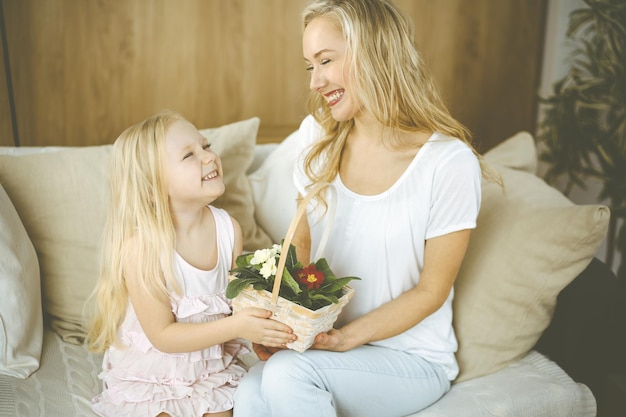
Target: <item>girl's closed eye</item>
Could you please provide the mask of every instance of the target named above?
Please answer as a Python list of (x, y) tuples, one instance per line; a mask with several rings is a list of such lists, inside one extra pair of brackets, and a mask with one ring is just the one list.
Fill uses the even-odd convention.
[[(192, 151), (190, 151), (183, 156), (183, 160), (184, 160), (194, 155), (194, 152)], [(211, 148), (211, 144), (207, 144), (209, 143), (202, 145), (202, 149), (204, 150), (208, 150)]]
[(184, 155), (183, 160), (187, 159), (196, 155), (196, 152), (192, 150), (189, 151)]

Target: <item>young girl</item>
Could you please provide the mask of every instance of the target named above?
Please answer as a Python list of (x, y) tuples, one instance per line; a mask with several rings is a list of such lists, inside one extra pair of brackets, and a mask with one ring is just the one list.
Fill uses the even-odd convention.
[[(254, 346), (263, 361), (254, 366), (241, 382), (235, 396), (235, 417), (339, 416), (344, 417), (396, 417), (410, 415), (430, 405), (447, 392), (459, 369), (455, 357), (457, 344), (452, 323), (453, 286), (478, 214), (481, 201), (481, 174), (497, 181), (472, 147), (467, 130), (448, 113), (415, 47), (409, 19), (389, 0), (313, 0), (303, 12), (303, 54), (310, 79), (309, 114), (299, 127), (300, 157), (296, 162), (292, 180), (302, 196), (317, 182), (332, 182), (337, 192), (334, 223), (323, 254), (338, 276), (353, 275), (363, 278), (354, 284), (355, 296), (342, 311), (334, 329), (316, 336), (316, 343), (305, 353)], [(304, 263), (311, 248), (318, 247), (327, 219), (313, 209), (292, 239)]]
[(224, 211), (209, 205), (225, 192), (221, 161), (195, 127), (181, 116), (171, 112), (163, 112), (127, 129), (116, 141), (113, 147), (111, 171), (111, 200), (105, 232), (101, 274), (95, 293), (96, 309), (88, 333), (89, 348), (96, 352), (105, 352), (101, 376), (105, 390), (91, 401), (94, 411), (100, 416), (231, 416), (233, 391), (246, 371), (236, 356), (247, 349), (234, 339), (239, 338), (278, 347), (295, 339), (289, 327), (270, 319), (271, 312), (253, 307), (232, 316), (229, 301), (224, 295), (230, 269), (242, 249), (242, 234), (239, 224)]

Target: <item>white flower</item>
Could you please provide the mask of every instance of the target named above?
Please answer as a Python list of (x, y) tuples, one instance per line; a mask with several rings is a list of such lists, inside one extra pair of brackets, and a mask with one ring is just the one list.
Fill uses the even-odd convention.
[(262, 249), (260, 250), (256, 250), (251, 260), (250, 259), (250, 264), (253, 265), (261, 264), (265, 262), (272, 257), (272, 254), (270, 249)]
[(268, 279), (270, 276), (275, 275), (277, 270), (276, 259), (275, 257), (271, 257), (263, 264), (260, 270), (261, 275), (265, 278)]
[(271, 252), (273, 257), (280, 256), (281, 252), (281, 245), (277, 244), (274, 244), (271, 249)]

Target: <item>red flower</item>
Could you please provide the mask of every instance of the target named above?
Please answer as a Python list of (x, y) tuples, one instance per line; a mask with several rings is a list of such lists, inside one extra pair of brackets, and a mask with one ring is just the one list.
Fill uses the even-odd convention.
[(312, 263), (308, 266), (303, 268), (296, 271), (297, 278), (299, 282), (306, 285), (308, 289), (318, 289), (324, 281), (324, 273), (316, 269), (316, 265)]

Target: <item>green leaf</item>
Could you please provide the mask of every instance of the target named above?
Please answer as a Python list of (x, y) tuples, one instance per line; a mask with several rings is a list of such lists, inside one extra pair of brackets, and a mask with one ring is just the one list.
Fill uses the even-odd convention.
[(236, 276), (236, 277), (241, 279), (246, 278), (262, 280), (264, 280), (263, 276), (257, 271), (249, 268), (236, 268), (231, 271), (232, 275)]
[(293, 269), (298, 262), (295, 245), (291, 244), (290, 245), (287, 254), (286, 261), (285, 265), (287, 270), (288, 269), (293, 270)]
[(236, 266), (239, 268), (246, 268), (250, 265), (250, 261), (254, 256), (253, 252), (248, 254), (243, 254), (237, 257), (236, 260)]
[(333, 293), (340, 290), (352, 280), (361, 280), (357, 277), (344, 277), (342, 278), (338, 278), (330, 283), (326, 283), (321, 286), (319, 290), (323, 290), (326, 293)]
[(230, 281), (227, 286), (226, 291), (226, 297), (231, 299), (236, 297), (242, 291), (251, 284), (255, 283), (256, 279), (237, 278)]
[(291, 274), (288, 269), (284, 268), (283, 275), (281, 283), (281, 287), (285, 286), (291, 290), (294, 294), (300, 294), (302, 291), (301, 287)]
[(310, 297), (310, 298), (317, 301), (321, 300), (326, 301), (329, 303), (334, 303), (335, 305), (339, 301), (338, 297), (332, 295), (324, 294), (315, 294)]
[(306, 298), (301, 300), (300, 301), (299, 305), (300, 304), (305, 307), (307, 308), (311, 308), (313, 304), (310, 298)]
[(336, 276), (328, 264), (326, 259), (325, 258), (321, 258), (315, 262), (315, 265), (316, 269), (324, 273), (325, 279), (326, 280), (332, 280), (336, 278)]

